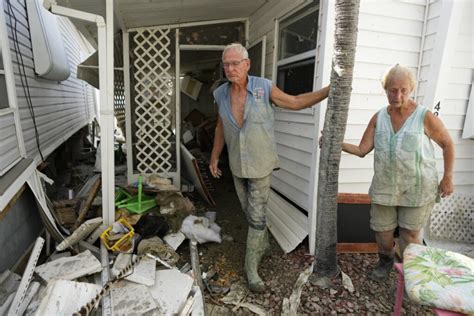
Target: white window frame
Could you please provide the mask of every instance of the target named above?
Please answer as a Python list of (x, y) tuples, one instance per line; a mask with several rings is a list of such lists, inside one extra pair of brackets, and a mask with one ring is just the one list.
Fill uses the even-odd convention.
[(261, 64), (260, 75), (261, 77), (265, 77), (265, 72), (266, 52), (266, 35), (265, 35), (258, 39), (254, 42), (250, 44), (246, 47), (247, 51), (248, 51), (260, 43), (262, 43), (262, 49)]
[[(303, 5), (299, 6), (293, 10), (284, 15), (279, 18), (275, 19), (274, 36), (273, 64), (272, 80), (276, 86), (278, 75), (278, 69), (282, 66), (300, 61), (311, 58), (315, 58), (314, 72), (315, 74), (317, 70), (316, 59), (317, 48), (301, 53), (297, 55), (281, 59), (279, 55), (280, 47), (280, 24), (287, 19), (292, 15), (304, 8), (310, 5), (314, 1), (306, 1)], [(314, 9), (298, 17), (300, 19), (309, 14), (315, 10), (320, 11), (321, 7), (320, 4), (317, 4)], [(314, 109), (312, 108), (300, 110), (300, 112), (305, 113), (313, 113)], [(276, 110), (285, 112), (289, 110), (287, 110), (277, 107)], [(297, 21), (295, 18), (292, 22)]]
[(13, 70), (13, 66), (11, 58), (11, 53), (5, 17), (3, 1), (0, 1), (0, 50), (3, 61), (3, 70), (0, 68), (0, 74), (5, 76), (9, 107), (0, 110), (0, 116), (3, 116), (13, 114), (15, 125), (17, 141), (20, 155), (16, 159), (3, 169), (0, 170), (0, 176), (2, 176), (17, 164), (21, 159), (26, 158), (26, 151), (23, 138), (17, 100), (15, 80), (15, 76)]

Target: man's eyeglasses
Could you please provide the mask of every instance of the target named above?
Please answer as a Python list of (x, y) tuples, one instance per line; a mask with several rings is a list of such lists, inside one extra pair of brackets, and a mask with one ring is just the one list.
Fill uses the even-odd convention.
[(224, 68), (229, 68), (230, 66), (235, 67), (236, 67), (243, 61), (247, 59), (241, 59), (240, 61), (224, 62), (222, 63)]

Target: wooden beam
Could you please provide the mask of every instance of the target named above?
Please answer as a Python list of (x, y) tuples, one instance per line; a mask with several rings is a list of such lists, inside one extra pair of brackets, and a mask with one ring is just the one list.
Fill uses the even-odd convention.
[(78, 215), (78, 217), (73, 227), (73, 231), (79, 227), (83, 222), (86, 215), (100, 188), (101, 184), (101, 179), (102, 178), (98, 177), (95, 182), (91, 189), (91, 190), (85, 202)]
[(340, 253), (376, 253), (378, 252), (378, 248), (376, 243), (337, 243), (336, 248), (337, 252)]
[(371, 204), (371, 200), (368, 194), (348, 193), (339, 193), (337, 197), (337, 203), (346, 204)]

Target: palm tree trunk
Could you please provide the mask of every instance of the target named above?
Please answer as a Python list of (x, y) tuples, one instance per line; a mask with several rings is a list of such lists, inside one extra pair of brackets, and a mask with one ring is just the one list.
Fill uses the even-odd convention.
[(318, 206), (317, 215), (315, 265), (314, 271), (318, 277), (333, 277), (338, 274), (336, 247), (337, 241), (337, 203), (339, 166), (341, 155), (341, 148), (345, 133), (351, 90), (357, 35), (357, 29), (359, 10), (359, 0), (336, 0), (336, 17), (334, 51), (330, 84), (331, 84), (324, 124), (320, 157), (320, 163), (318, 186)]

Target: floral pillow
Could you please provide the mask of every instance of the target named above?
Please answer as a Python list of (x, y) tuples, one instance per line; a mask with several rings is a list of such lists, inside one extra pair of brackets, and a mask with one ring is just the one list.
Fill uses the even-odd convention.
[(410, 244), (405, 250), (403, 260), (404, 274), (406, 291), (411, 300), (415, 301), (421, 304), (448, 310), (469, 314), (474, 314), (474, 260), (466, 256), (451, 251), (414, 244)]

